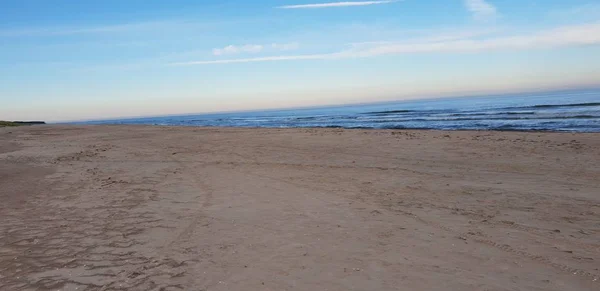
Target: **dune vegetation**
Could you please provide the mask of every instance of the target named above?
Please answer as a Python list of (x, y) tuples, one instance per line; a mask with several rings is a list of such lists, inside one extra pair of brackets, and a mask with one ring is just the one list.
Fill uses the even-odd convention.
[(22, 121), (4, 121), (0, 120), (0, 127), (4, 127), (21, 126), (30, 125), (41, 124), (45, 124), (45, 122), (39, 121), (24, 122)]

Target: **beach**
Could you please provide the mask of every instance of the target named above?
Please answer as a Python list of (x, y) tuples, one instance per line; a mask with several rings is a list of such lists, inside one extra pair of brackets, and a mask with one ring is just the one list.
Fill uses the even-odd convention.
[(600, 290), (600, 133), (389, 130), (372, 130), (329, 128), (240, 128), (109, 125), (45, 125), (0, 129), (0, 290)]

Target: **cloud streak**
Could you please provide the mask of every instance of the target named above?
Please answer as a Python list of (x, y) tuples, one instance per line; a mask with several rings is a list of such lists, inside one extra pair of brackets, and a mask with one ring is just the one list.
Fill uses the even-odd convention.
[(230, 59), (219, 60), (199, 61), (185, 62), (175, 63), (171, 64), (177, 66), (196, 65), (221, 64), (245, 63), (260, 62), (286, 61), (295, 60), (312, 60), (325, 59), (330, 58), (331, 54), (314, 54), (310, 55), (301, 55), (279, 56), (258, 57), (254, 58)]
[(384, 4), (387, 4), (395, 2), (398, 2), (398, 0), (388, 0), (386, 1), (354, 1), (338, 2), (322, 3), (308, 4), (290, 5), (280, 6), (275, 8), (284, 9), (309, 9), (328, 8), (341, 7), (364, 6)]
[(261, 45), (255, 45), (249, 44), (247, 45), (237, 46), (233, 45), (229, 45), (223, 48), (217, 48), (213, 49), (213, 55), (217, 56), (244, 53), (258, 53), (260, 52), (265, 48)]
[(333, 53), (298, 55), (274, 56), (251, 58), (197, 61), (181, 62), (172, 64), (177, 66), (223, 64), (284, 61), (313, 60), (328, 60), (358, 58), (365, 58), (389, 55), (418, 54), (427, 53), (467, 53), (506, 50), (523, 50), (585, 45), (600, 45), (600, 23), (568, 26), (545, 30), (528, 35), (521, 35), (497, 37), (491, 37), (484, 39), (476, 39), (470, 38), (435, 41), (421, 41), (405, 43), (390, 43), (386, 42), (374, 43), (370, 46), (361, 46)]
[(498, 17), (497, 9), (495, 6), (484, 0), (463, 0), (466, 7), (472, 14), (474, 19), (481, 21), (492, 20)]
[(218, 56), (240, 54), (254, 54), (263, 52), (268, 51), (289, 51), (294, 50), (299, 48), (299, 43), (282, 43), (284, 44), (277, 43), (273, 43), (269, 45), (250, 44), (235, 46), (237, 45), (229, 45), (223, 48), (217, 48), (213, 49), (213, 55)]
[(295, 50), (299, 48), (299, 44), (296, 42), (292, 42), (294, 43), (283, 43), (285, 44), (272, 43), (270, 46), (272, 49), (282, 51), (286, 51)]

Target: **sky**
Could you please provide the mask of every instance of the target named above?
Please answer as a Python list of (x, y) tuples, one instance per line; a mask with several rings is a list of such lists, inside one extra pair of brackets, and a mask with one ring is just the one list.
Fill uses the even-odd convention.
[(68, 0), (0, 0), (0, 120), (29, 120), (62, 121), (312, 106), (397, 100), (431, 97), (588, 87), (600, 86), (600, 0), (430, 0), (376, 1), (280, 0), (249, 1), (245, 0), (114, 0), (92, 1)]

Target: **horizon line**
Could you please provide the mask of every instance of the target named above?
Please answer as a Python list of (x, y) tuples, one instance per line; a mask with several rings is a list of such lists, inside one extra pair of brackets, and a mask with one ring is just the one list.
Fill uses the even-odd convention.
[(373, 104), (382, 104), (407, 101), (406, 102), (425, 100), (447, 99), (470, 98), (493, 97), (500, 97), (515, 94), (542, 93), (558, 93), (568, 91), (600, 90), (600, 84), (595, 85), (567, 86), (560, 88), (545, 88), (508, 91), (504, 92), (472, 92), (440, 94), (433, 94), (429, 96), (424, 95), (420, 97), (405, 99), (397, 99), (383, 100), (371, 102), (360, 102), (336, 103), (321, 105), (294, 106), (288, 107), (280, 107), (240, 110), (231, 110), (198, 112), (180, 113), (176, 113), (160, 115), (149, 115), (127, 116), (117, 117), (77, 120), (51, 121), (52, 122), (44, 121), (48, 124), (62, 124), (91, 122), (125, 120), (149, 118), (155, 118), (181, 116), (206, 115), (244, 113), (277, 111), (294, 110), (315, 109), (337, 107), (366, 105)]

